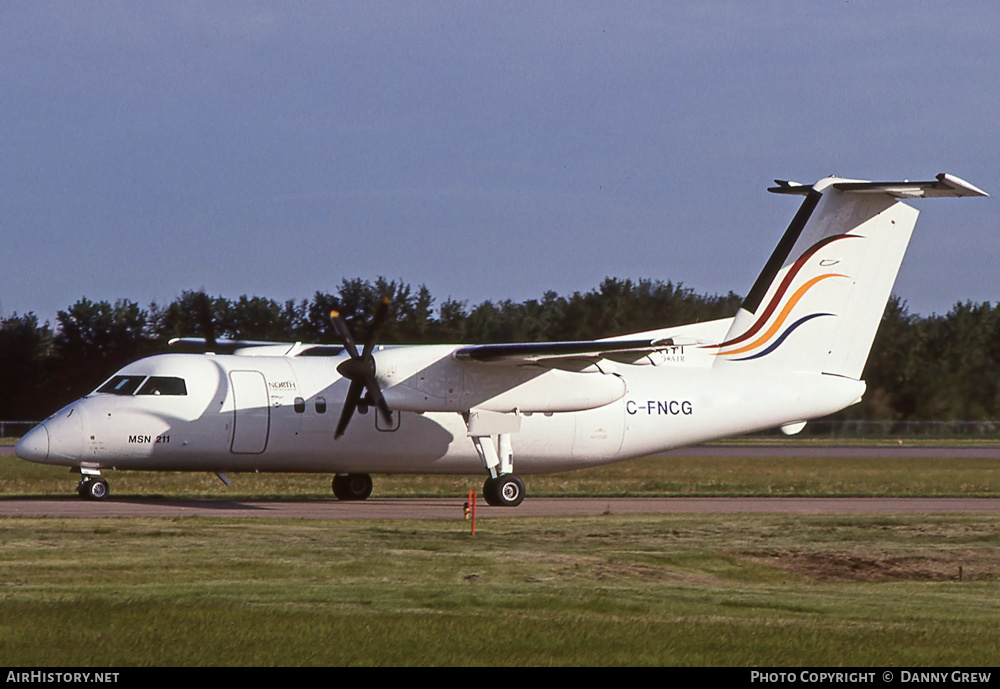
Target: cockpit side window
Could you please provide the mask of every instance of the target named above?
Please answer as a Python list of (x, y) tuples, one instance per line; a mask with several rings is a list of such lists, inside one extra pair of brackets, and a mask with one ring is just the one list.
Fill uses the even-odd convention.
[(145, 376), (139, 375), (115, 375), (95, 392), (119, 395), (132, 395), (138, 386), (145, 380)]
[(181, 378), (175, 377), (151, 376), (141, 387), (136, 394), (139, 395), (162, 395), (183, 396), (187, 394), (185, 381)]

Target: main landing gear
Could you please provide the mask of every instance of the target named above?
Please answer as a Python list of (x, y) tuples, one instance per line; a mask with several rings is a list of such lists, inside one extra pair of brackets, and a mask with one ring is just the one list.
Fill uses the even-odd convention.
[(373, 488), (373, 482), (370, 474), (338, 474), (333, 478), (332, 485), (333, 494), (340, 500), (349, 501), (358, 501), (367, 499), (371, 495)]
[(483, 494), (488, 504), (492, 506), (517, 507), (523, 501), (525, 494), (525, 487), (523, 482), (516, 474), (508, 474), (487, 478), (483, 487)]
[(104, 500), (109, 494), (109, 485), (107, 481), (102, 478), (97, 478), (89, 476), (84, 476), (77, 487), (77, 491), (81, 498), (92, 500)]
[[(493, 415), (486, 417), (486, 422), (492, 426), (484, 429), (500, 431), (496, 433), (475, 432), (470, 418), (470, 436), (483, 464), (489, 475), (483, 486), (483, 495), (489, 506), (514, 507), (520, 505), (525, 496), (525, 487), (523, 482), (513, 471), (513, 452), (511, 442), (511, 431), (519, 428), (519, 418), (512, 415)], [(477, 424), (483, 424), (482, 418), (475, 418)], [(484, 427), (479, 425), (477, 430)]]

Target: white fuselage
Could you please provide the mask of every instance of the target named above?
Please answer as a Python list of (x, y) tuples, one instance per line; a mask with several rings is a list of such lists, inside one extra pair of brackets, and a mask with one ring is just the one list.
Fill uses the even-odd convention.
[(647, 358), (638, 364), (611, 363), (574, 370), (457, 362), (451, 355), (455, 346), (427, 346), (378, 351), (379, 379), (394, 417), (390, 425), (373, 409), (354, 418), (342, 439), (334, 441), (334, 429), (349, 384), (335, 370), (344, 357), (303, 357), (170, 354), (143, 359), (120, 370), (121, 376), (181, 378), (185, 383), (185, 395), (92, 393), (54, 414), (22, 441), (18, 454), (33, 461), (92, 469), (357, 473), (483, 473), (484, 466), (469, 435), (468, 410), (517, 416), (520, 428), (510, 435), (516, 472), (526, 474), (582, 468), (827, 415), (859, 400), (865, 388), (861, 381), (814, 373), (745, 373), (712, 369), (710, 358), (695, 351), (676, 357)]
[(516, 474), (552, 472), (606, 463), (777, 426), (794, 433), (808, 420), (828, 415), (859, 401), (866, 387), (860, 378), (918, 214), (900, 198), (986, 196), (962, 179), (943, 173), (928, 181), (874, 182), (828, 177), (811, 186), (779, 181), (770, 191), (804, 197), (801, 205), (734, 317), (593, 341), (466, 346), (440, 345), (375, 348), (375, 336), (388, 314), (389, 300), (379, 301), (366, 344), (359, 355), (346, 323), (335, 310), (330, 317), (349, 355), (330, 345), (228, 342), (245, 348), (230, 356), (171, 354), (147, 358), (125, 367), (94, 393), (62, 409), (23, 437), (14, 449), (24, 460), (77, 467), (85, 476), (77, 491), (98, 500), (107, 494), (107, 482), (88, 480), (104, 469), (345, 473), (349, 481), (334, 480), (334, 493), (351, 500), (369, 496), (371, 473), (490, 473), (483, 490), (490, 504), (519, 504), (525, 489)]

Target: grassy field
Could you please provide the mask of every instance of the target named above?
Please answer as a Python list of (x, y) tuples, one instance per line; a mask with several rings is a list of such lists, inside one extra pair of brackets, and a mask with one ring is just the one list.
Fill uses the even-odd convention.
[[(551, 665), (950, 666), (994, 665), (1000, 654), (1000, 515), (842, 516), (732, 515), (606, 516), (591, 518), (532, 519), (515, 516), (484, 520), (472, 538), (466, 521), (335, 522), (204, 519), (0, 519), (0, 664), (11, 666), (273, 665)], [(527, 477), (529, 495), (1000, 495), (1000, 459), (648, 458), (570, 474)], [(235, 475), (228, 490), (212, 474), (108, 473), (114, 495), (329, 498), (329, 476)], [(76, 480), (66, 469), (31, 464), (0, 455), (0, 496), (72, 496)], [(376, 477), (376, 495), (461, 495), (482, 485), (478, 477)]]
[(581, 519), (490, 519), (471, 537), (465, 522), (286, 522), (199, 519), (3, 520), (0, 524), (0, 663), (10, 666), (261, 665), (533, 665), (940, 666), (994, 665), (1000, 651), (1000, 516), (915, 517), (687, 516), (611, 516)]

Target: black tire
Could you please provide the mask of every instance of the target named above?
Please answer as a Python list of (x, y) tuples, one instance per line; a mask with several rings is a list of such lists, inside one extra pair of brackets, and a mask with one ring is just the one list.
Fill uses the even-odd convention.
[(493, 506), (500, 506), (497, 488), (498, 479), (490, 477), (485, 480), (482, 491), (484, 498), (488, 505)]
[(373, 488), (373, 482), (369, 474), (337, 474), (332, 481), (332, 486), (335, 497), (340, 500), (351, 501), (358, 501), (367, 499), (372, 494)]
[(487, 503), (492, 506), (513, 507), (520, 505), (525, 496), (525, 487), (523, 482), (516, 474), (507, 474), (494, 479), (487, 479), (483, 491)]
[(93, 479), (83, 479), (78, 487), (78, 491), (83, 498), (91, 500), (104, 500), (109, 494), (109, 485), (107, 481), (101, 478)]

